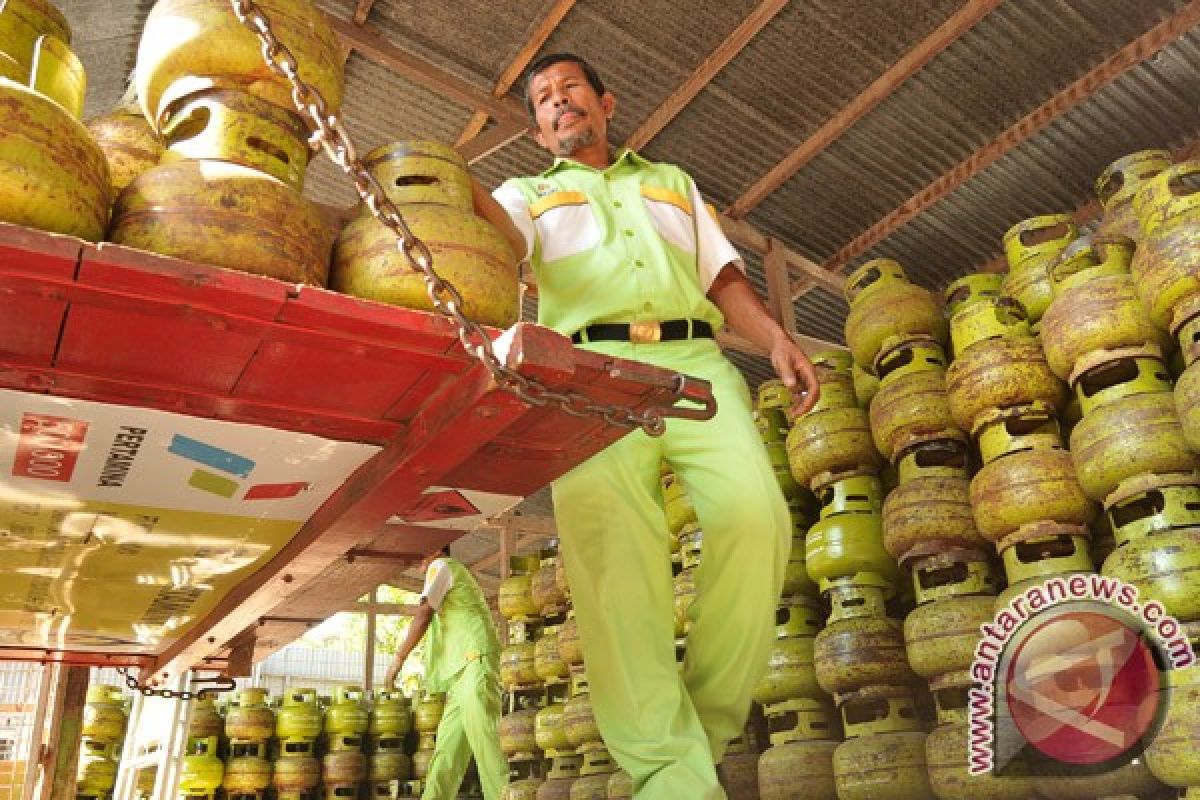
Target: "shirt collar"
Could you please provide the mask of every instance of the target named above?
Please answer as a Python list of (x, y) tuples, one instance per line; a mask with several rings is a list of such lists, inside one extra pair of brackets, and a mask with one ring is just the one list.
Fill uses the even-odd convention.
[[(623, 163), (628, 162), (632, 165), (641, 166), (650, 163), (633, 150), (623, 146), (617, 153), (612, 162), (604, 171), (606, 172), (620, 167)], [(582, 169), (597, 172), (601, 171), (567, 157), (556, 157), (554, 163), (540, 174), (545, 178), (558, 171), (568, 169)]]

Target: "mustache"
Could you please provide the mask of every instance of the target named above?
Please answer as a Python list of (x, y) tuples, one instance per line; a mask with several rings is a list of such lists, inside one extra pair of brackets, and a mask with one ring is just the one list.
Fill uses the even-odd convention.
[(558, 110), (554, 118), (552, 126), (554, 130), (558, 129), (561, 118), (568, 113), (574, 113), (580, 116), (586, 116), (585, 110), (578, 106), (568, 105)]

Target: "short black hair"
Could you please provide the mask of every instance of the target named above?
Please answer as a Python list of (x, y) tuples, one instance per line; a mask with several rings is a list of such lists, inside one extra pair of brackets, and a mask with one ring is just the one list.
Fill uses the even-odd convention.
[(526, 71), (524, 83), (525, 102), (527, 110), (532, 118), (536, 116), (530, 91), (530, 87), (532, 80), (536, 75), (555, 64), (566, 62), (578, 64), (582, 69), (589, 84), (599, 96), (603, 96), (606, 90), (602, 81), (594, 67), (583, 58), (572, 53), (561, 52), (544, 55), (535, 60)]

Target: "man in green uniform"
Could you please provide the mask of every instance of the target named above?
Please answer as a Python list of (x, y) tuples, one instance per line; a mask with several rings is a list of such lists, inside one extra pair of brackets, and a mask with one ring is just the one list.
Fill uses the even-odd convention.
[(509, 770), (499, 742), (498, 724), (501, 708), (499, 676), (499, 641), (484, 594), (464, 564), (450, 557), (448, 546), (428, 557), (421, 565), (426, 574), (422, 595), (406, 636), (385, 679), (385, 686), (391, 687), (408, 656), (428, 631), (425, 649), (425, 685), (429, 691), (446, 693), (444, 711), (437, 733), (436, 747), (425, 779), (422, 800), (449, 800), (456, 796), (473, 753), (486, 800), (500, 800)]
[[(716, 344), (713, 333), (725, 323), (765, 350), (803, 413), (816, 401), (817, 384), (811, 362), (767, 311), (744, 275), (744, 266), (689, 176), (674, 165), (650, 162), (630, 150), (610, 151), (606, 128), (616, 103), (592, 68), (576, 56), (562, 54), (540, 58), (527, 73), (526, 90), (538, 142), (557, 158), (542, 174), (508, 181), (490, 197), (476, 184), (476, 210), (499, 227), (538, 279), (539, 321), (571, 337), (581, 347), (662, 367), (710, 380), (720, 408), (712, 421), (669, 420), (663, 437), (634, 431), (553, 483), (555, 516), (580, 631), (595, 717), (608, 748), (633, 778), (637, 800), (711, 800), (724, 797), (715, 769), (728, 741), (742, 731), (754, 688), (765, 671), (792, 532), (789, 513), (753, 421), (749, 393), (743, 379)], [(670, 546), (660, 482), (660, 463), (670, 464), (693, 502), (705, 537), (682, 676), (675, 662)]]

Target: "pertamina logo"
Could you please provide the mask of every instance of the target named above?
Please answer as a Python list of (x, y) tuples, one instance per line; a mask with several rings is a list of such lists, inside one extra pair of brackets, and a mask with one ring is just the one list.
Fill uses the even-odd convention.
[(83, 448), (89, 424), (84, 421), (42, 414), (23, 413), (12, 472), (13, 476), (47, 481), (68, 482), (72, 478), (79, 454)]

